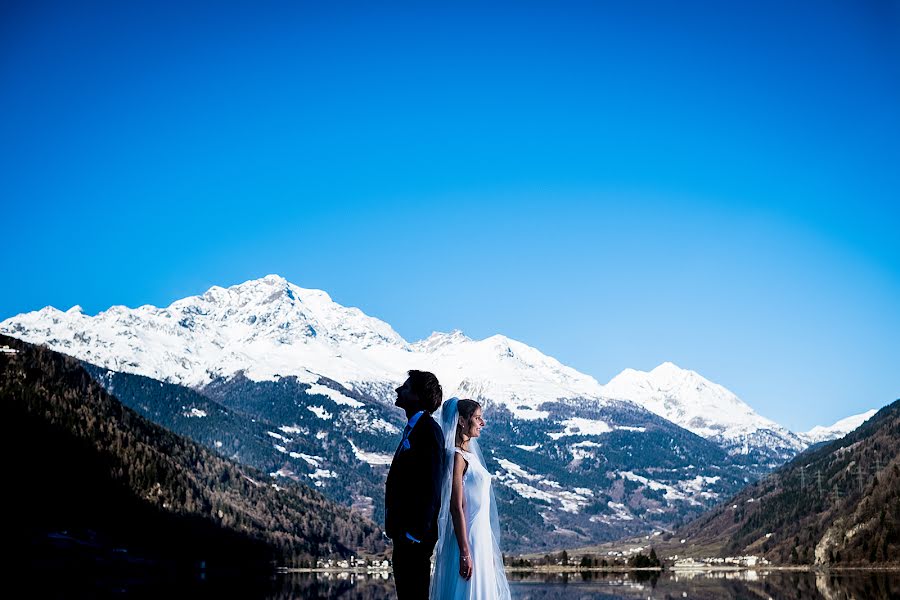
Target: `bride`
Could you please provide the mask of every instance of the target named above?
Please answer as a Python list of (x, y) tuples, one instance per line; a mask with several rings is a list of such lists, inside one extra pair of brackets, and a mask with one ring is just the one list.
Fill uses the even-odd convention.
[(446, 468), (442, 486), (441, 510), (439, 514), (434, 575), (431, 582), (430, 600), (509, 600), (510, 592), (499, 547), (499, 520), (490, 476), (476, 441), (485, 422), (482, 416), (482, 407), (474, 400), (451, 398), (441, 408), (441, 423), (445, 438)]

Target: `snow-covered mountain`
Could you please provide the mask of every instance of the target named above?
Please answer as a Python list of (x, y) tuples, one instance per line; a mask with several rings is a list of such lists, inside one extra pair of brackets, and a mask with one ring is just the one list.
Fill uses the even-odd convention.
[(135, 410), (236, 460), (318, 487), (325, 494), (379, 519), (384, 475), (404, 419), (393, 405), (394, 389), (412, 368), (430, 370), (438, 376), (447, 398), (454, 395), (477, 398), (486, 404), (488, 463), (498, 482), (505, 515), (516, 523), (507, 531), (512, 547), (531, 548), (599, 540), (667, 527), (718, 502), (807, 446), (807, 442), (759, 415), (727, 389), (668, 362), (647, 373), (628, 369), (605, 385), (523, 343), (498, 335), (475, 341), (458, 331), (437, 334), (410, 344), (383, 321), (334, 302), (324, 291), (301, 289), (275, 274), (227, 288), (213, 287), (204, 294), (181, 299), (164, 308), (116, 306), (91, 317), (76, 306), (65, 312), (49, 307), (0, 322), (0, 333), (49, 347), (89, 363), (92, 376)]
[(409, 345), (388, 325), (353, 308), (344, 307), (332, 301), (326, 292), (299, 288), (275, 274), (225, 289), (215, 286), (202, 295), (183, 298), (164, 308), (146, 305), (133, 309), (117, 305), (92, 317), (84, 314), (78, 305), (63, 313), (52, 306), (0, 322), (1, 332), (34, 343), (40, 343), (78, 358), (117, 371), (143, 375), (168, 382), (195, 387), (242, 370), (254, 380), (268, 380), (292, 374), (305, 381), (316, 381), (323, 373), (338, 381), (391, 379), (395, 377), (383, 355), (397, 356), (410, 353)]
[(458, 332), (434, 335), (416, 344), (409, 344), (385, 322), (334, 302), (325, 291), (302, 289), (275, 274), (228, 288), (214, 287), (202, 295), (183, 298), (162, 309), (147, 305), (132, 309), (117, 305), (94, 316), (85, 315), (77, 305), (64, 313), (52, 307), (14, 317), (0, 323), (0, 332), (34, 343), (40, 343), (83, 360), (116, 371), (142, 375), (190, 387), (200, 387), (219, 377), (229, 377), (240, 371), (252, 380), (263, 381), (291, 375), (311, 384), (324, 377), (348, 387), (380, 390), (386, 401), (409, 369), (429, 369), (437, 374), (448, 396), (462, 394), (504, 404), (523, 418), (540, 415), (537, 405), (564, 397), (598, 397), (602, 389), (596, 380), (564, 365), (526, 345), (499, 335), (475, 342)]
[(351, 390), (364, 391), (390, 404), (394, 388), (411, 368), (432, 370), (442, 383), (446, 395), (468, 396), (505, 406), (517, 419), (532, 420), (547, 417), (543, 404), (563, 399), (590, 399), (599, 406), (611, 398), (634, 402), (738, 454), (775, 449), (781, 459), (806, 447), (805, 441), (754, 411), (725, 388), (667, 362), (648, 373), (627, 369), (604, 385), (525, 344), (499, 335), (475, 341), (458, 332), (438, 333), (411, 345), (385, 322), (334, 302), (324, 291), (301, 288), (274, 274), (227, 288), (211, 287), (206, 293), (178, 300), (163, 309), (147, 305), (132, 309), (118, 305), (91, 317), (76, 306), (65, 312), (49, 307), (0, 322), (0, 332), (57, 350), (102, 367), (195, 388), (240, 372), (253, 381), (271, 381), (294, 375), (302, 383), (317, 384), (323, 377)]
[(798, 435), (810, 445), (817, 443), (840, 438), (844, 436), (857, 428), (878, 412), (873, 409), (863, 413), (850, 416), (840, 420), (829, 426), (817, 426), (806, 432)]
[(729, 390), (706, 379), (694, 371), (682, 369), (670, 362), (666, 362), (648, 372), (627, 369), (612, 379), (603, 389), (607, 395), (616, 398), (626, 398), (671, 421), (701, 436), (716, 442), (733, 454), (746, 454), (754, 449), (767, 448), (782, 462), (805, 448), (808, 444), (798, 436), (775, 422), (761, 416)]
[(418, 355), (414, 361), (417, 367), (433, 371), (442, 383), (444, 389), (454, 395), (473, 398), (487, 403), (498, 402), (504, 405), (519, 419), (535, 419), (547, 417), (547, 411), (538, 409), (542, 404), (564, 398), (592, 398), (599, 404), (605, 402), (602, 398), (602, 386), (593, 378), (577, 371), (525, 344), (501, 335), (496, 335), (477, 341), (468, 338), (458, 330), (449, 334), (434, 333), (428, 338), (411, 346)]

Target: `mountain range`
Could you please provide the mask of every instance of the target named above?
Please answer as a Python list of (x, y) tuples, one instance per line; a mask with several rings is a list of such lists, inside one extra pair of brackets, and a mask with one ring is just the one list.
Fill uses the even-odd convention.
[(446, 396), (471, 397), (485, 404), (487, 458), (510, 520), (506, 540), (511, 547), (526, 548), (604, 538), (669, 526), (701, 512), (820, 440), (840, 436), (864, 419), (860, 417), (799, 435), (759, 415), (726, 388), (668, 362), (648, 372), (626, 369), (605, 385), (523, 343), (500, 335), (474, 341), (458, 331), (437, 334), (410, 344), (383, 321), (334, 302), (324, 291), (303, 289), (276, 275), (226, 288), (212, 287), (205, 294), (181, 299), (164, 308), (116, 306), (91, 317), (76, 306), (65, 312), (49, 307), (0, 322), (0, 332), (77, 357), (110, 392), (140, 413), (221, 453), (280, 477), (304, 482), (378, 520), (384, 474), (405, 419), (393, 405), (394, 389), (412, 368), (434, 371), (442, 383)]

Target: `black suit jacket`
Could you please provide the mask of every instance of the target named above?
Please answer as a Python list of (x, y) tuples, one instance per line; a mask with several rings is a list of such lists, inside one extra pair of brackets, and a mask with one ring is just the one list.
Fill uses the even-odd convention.
[(385, 499), (385, 533), (394, 540), (405, 539), (406, 532), (426, 545), (433, 546), (437, 539), (437, 520), (441, 502), (441, 486), (444, 469), (443, 431), (427, 411), (418, 420), (408, 437), (410, 448), (404, 449), (401, 444), (396, 451), (387, 476)]

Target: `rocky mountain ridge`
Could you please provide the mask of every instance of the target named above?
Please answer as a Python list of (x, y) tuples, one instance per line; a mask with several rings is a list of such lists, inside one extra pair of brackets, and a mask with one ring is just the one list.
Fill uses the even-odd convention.
[[(330, 498), (381, 521), (381, 488), (404, 418), (393, 405), (394, 390), (410, 367), (431, 370), (440, 378), (446, 393), (482, 400), (489, 423), (484, 433), (488, 465), (496, 479), (506, 518), (506, 544), (511, 550), (557, 547), (670, 528), (719, 502), (803, 449), (804, 440), (758, 415), (724, 388), (667, 362), (649, 373), (628, 370), (605, 386), (529, 346), (499, 335), (475, 341), (456, 331), (409, 344), (386, 323), (333, 302), (325, 292), (300, 288), (275, 275), (228, 288), (212, 288), (203, 295), (180, 300), (167, 307), (112, 308), (91, 318), (75, 308), (64, 313), (50, 308), (2, 321), (0, 331), (81, 358), (94, 378), (126, 404), (145, 416), (226, 456), (265, 471), (274, 479), (287, 478), (317, 488)], [(707, 420), (695, 420), (699, 409)]]

